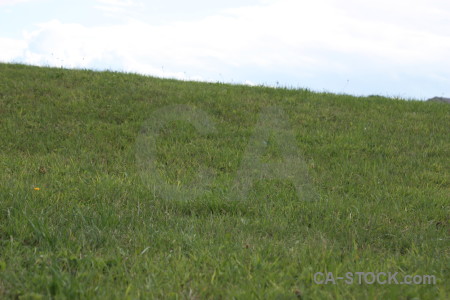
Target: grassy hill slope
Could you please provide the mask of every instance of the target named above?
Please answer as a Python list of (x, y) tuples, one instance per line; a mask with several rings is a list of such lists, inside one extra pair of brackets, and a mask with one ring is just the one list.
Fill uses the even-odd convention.
[[(162, 298), (185, 299), (255, 298), (268, 299), (375, 299), (450, 298), (450, 256), (450, 173), (450, 104), (372, 97), (366, 98), (293, 90), (165, 80), (128, 74), (41, 68), (0, 63), (0, 298), (111, 299)], [(250, 176), (252, 164), (244, 164), (246, 153), (252, 154), (252, 141), (268, 143), (263, 161), (275, 164), (283, 159), (284, 141), (277, 143), (276, 129), (267, 141), (260, 140), (256, 134), (261, 127), (274, 125), (263, 117), (266, 107), (277, 107), (293, 133), (300, 160), (306, 169), (305, 183), (314, 189), (314, 198), (301, 200), (294, 183), (286, 178), (253, 180)], [(201, 167), (212, 169), (211, 182), (198, 197), (171, 198), (163, 195), (159, 187), (146, 179), (137, 158), (145, 153), (139, 146), (139, 137), (146, 134), (145, 126), (174, 105), (183, 105), (207, 116), (216, 129), (204, 134), (187, 121), (177, 120), (164, 123), (155, 142), (154, 172), (182, 193), (203, 182), (196, 177)], [(437, 283), (429, 285), (381, 284), (359, 284), (355, 273), (353, 285), (339, 279), (333, 284), (317, 284), (313, 278), (318, 271), (344, 277), (347, 272), (398, 272), (398, 282), (406, 275), (434, 275)], [(233, 200), (233, 183), (249, 180), (252, 186), (245, 199)]]

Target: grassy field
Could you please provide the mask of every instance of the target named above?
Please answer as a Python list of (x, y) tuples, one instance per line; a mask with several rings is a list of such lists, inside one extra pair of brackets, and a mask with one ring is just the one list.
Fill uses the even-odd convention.
[[(450, 299), (450, 259), (450, 105), (379, 97), (356, 97), (308, 91), (166, 80), (121, 73), (80, 71), (0, 64), (0, 298), (11, 299), (428, 299)], [(371, 277), (359, 284), (356, 272), (398, 272), (397, 282), (369, 284)], [(318, 284), (317, 272), (345, 277), (347, 272), (354, 272), (353, 285), (340, 280)], [(430, 275), (436, 277), (436, 284), (400, 284), (407, 275), (415, 276)]]

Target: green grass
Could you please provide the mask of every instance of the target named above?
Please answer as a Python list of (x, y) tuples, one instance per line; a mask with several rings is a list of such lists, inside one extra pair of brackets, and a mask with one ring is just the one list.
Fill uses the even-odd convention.
[[(450, 173), (450, 108), (448, 104), (370, 97), (366, 98), (298, 90), (165, 80), (121, 73), (65, 70), (0, 63), (0, 298), (23, 299), (297, 299), (448, 299), (450, 295)], [(253, 154), (252, 141), (258, 142), (258, 130), (271, 123), (260, 114), (270, 105), (281, 109), (292, 134), (305, 175), (304, 181), (314, 198), (304, 199), (296, 193), (295, 184), (285, 178), (257, 179), (250, 176), (254, 163), (244, 161)], [(203, 133), (186, 121), (176, 120), (164, 123), (154, 144), (154, 172), (181, 191), (172, 199), (146, 177), (138, 158), (144, 154), (139, 147), (139, 137), (146, 136), (145, 124), (164, 112), (170, 105), (187, 105), (198, 112), (203, 112), (213, 123), (215, 130)], [(399, 272), (398, 280), (407, 275), (434, 275), (438, 281), (434, 285), (358, 284), (316, 284), (313, 279), (315, 272), (333, 272), (335, 276), (345, 276), (345, 272)], [(276, 129), (267, 139), (268, 144), (262, 162), (276, 164), (283, 160), (284, 140), (277, 139)], [(201, 167), (211, 170), (210, 181), (197, 196), (191, 196), (185, 188), (202, 184), (197, 175)], [(242, 182), (252, 185), (245, 198), (236, 201), (233, 190)]]

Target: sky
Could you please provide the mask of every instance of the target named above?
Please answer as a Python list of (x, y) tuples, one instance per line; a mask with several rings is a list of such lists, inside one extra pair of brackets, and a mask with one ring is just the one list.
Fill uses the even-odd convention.
[(298, 88), (305, 88), (315, 91), (363, 96), (374, 95), (422, 100), (437, 96), (450, 98), (450, 0), (379, 0), (375, 1), (351, 0), (229, 0), (225, 1), (199, 0), (182, 1), (178, 0), (151, 1), (137, 0), (0, 0), (0, 62), (23, 63), (32, 65), (127, 72), (178, 79)]

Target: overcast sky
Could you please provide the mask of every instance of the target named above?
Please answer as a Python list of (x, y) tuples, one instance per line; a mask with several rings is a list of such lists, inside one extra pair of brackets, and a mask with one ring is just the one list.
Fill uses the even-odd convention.
[(174, 0), (155, 1), (133, 0), (79, 0), (75, 1), (39, 0), (0, 0), (0, 61), (73, 68), (107, 69), (183, 79), (226, 82), (289, 87), (358, 95), (379, 95), (404, 98), (425, 99), (435, 96), (450, 97), (450, 0), (379, 0), (375, 1), (351, 0), (230, 0), (224, 1), (192, 0), (188, 1)]

